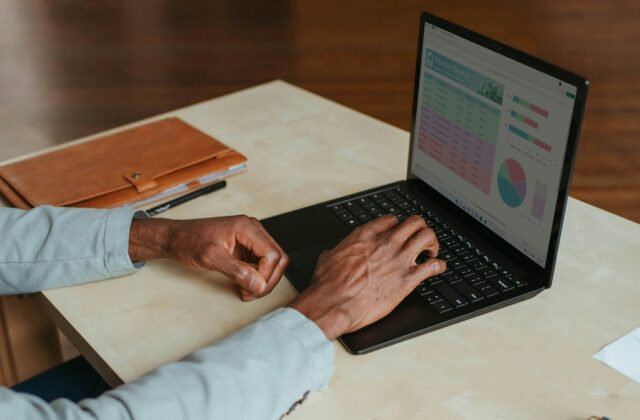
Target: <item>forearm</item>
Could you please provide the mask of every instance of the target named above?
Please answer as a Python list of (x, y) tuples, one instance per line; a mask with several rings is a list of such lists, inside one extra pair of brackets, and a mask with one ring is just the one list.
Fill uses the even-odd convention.
[[(78, 406), (62, 399), (49, 405), (40, 400), (4, 390), (5, 396), (0, 395), (0, 412), (21, 414), (11, 417), (16, 420), (29, 419), (94, 419), (169, 418), (173, 420), (202, 419), (277, 419), (308, 392), (316, 390), (327, 384), (333, 372), (334, 348), (317, 327), (298, 312), (291, 309), (281, 309), (211, 346), (198, 351), (180, 361), (164, 366), (134, 382), (112, 390), (93, 400), (84, 400)], [(20, 412), (10, 409), (19, 406)]]
[(27, 293), (53, 288), (67, 286), (119, 276), (135, 271), (128, 254), (128, 242), (129, 230), (134, 211), (122, 209), (106, 210), (63, 208), (44, 206), (28, 211), (6, 208), (0, 209), (0, 294)]

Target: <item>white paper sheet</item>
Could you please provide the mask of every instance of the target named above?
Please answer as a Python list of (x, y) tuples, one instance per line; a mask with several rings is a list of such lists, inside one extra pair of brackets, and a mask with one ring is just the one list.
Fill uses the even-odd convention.
[(623, 374), (640, 383), (640, 327), (639, 327), (605, 347), (592, 357), (603, 362)]

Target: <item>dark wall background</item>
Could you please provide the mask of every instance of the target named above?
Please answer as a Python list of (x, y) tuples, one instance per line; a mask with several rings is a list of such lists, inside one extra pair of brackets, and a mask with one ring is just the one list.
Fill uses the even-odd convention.
[(402, 128), (409, 129), (419, 11), (425, 9), (589, 77), (592, 83), (572, 190), (573, 196), (640, 222), (640, 50), (640, 1), (582, 1), (393, 1), (235, 0), (215, 1), (68, 1), (4, 0), (0, 2), (0, 159), (55, 144), (274, 79), (278, 77)]

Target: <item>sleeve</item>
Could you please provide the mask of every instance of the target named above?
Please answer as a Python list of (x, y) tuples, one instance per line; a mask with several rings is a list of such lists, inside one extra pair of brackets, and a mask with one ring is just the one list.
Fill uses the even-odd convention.
[(304, 398), (308, 392), (320, 389), (327, 384), (334, 371), (335, 349), (317, 326), (296, 310), (283, 307), (212, 346), (197, 351), (180, 361), (163, 366), (134, 382), (105, 393), (97, 399), (86, 399), (76, 405), (66, 400), (57, 400), (49, 404), (37, 398), (0, 388), (0, 419), (5, 412), (12, 420), (89, 419), (166, 419), (179, 420), (212, 419), (277, 419), (287, 412), (296, 402)]
[(137, 211), (130, 209), (114, 209), (110, 210), (65, 208), (43, 206), (27, 211), (10, 208), (0, 208), (0, 294), (29, 293), (54, 288), (79, 284), (124, 275), (135, 271), (137, 267), (132, 264), (128, 254), (129, 233), (132, 219)]

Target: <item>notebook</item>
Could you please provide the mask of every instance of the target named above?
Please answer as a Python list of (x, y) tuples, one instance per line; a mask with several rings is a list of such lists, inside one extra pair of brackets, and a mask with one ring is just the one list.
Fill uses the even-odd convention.
[(0, 191), (14, 207), (26, 209), (42, 205), (100, 208), (110, 208), (124, 206), (140, 208), (181, 195), (246, 170), (246, 157), (214, 138), (200, 131), (178, 118), (172, 117), (135, 127), (19, 161), (0, 167)]

